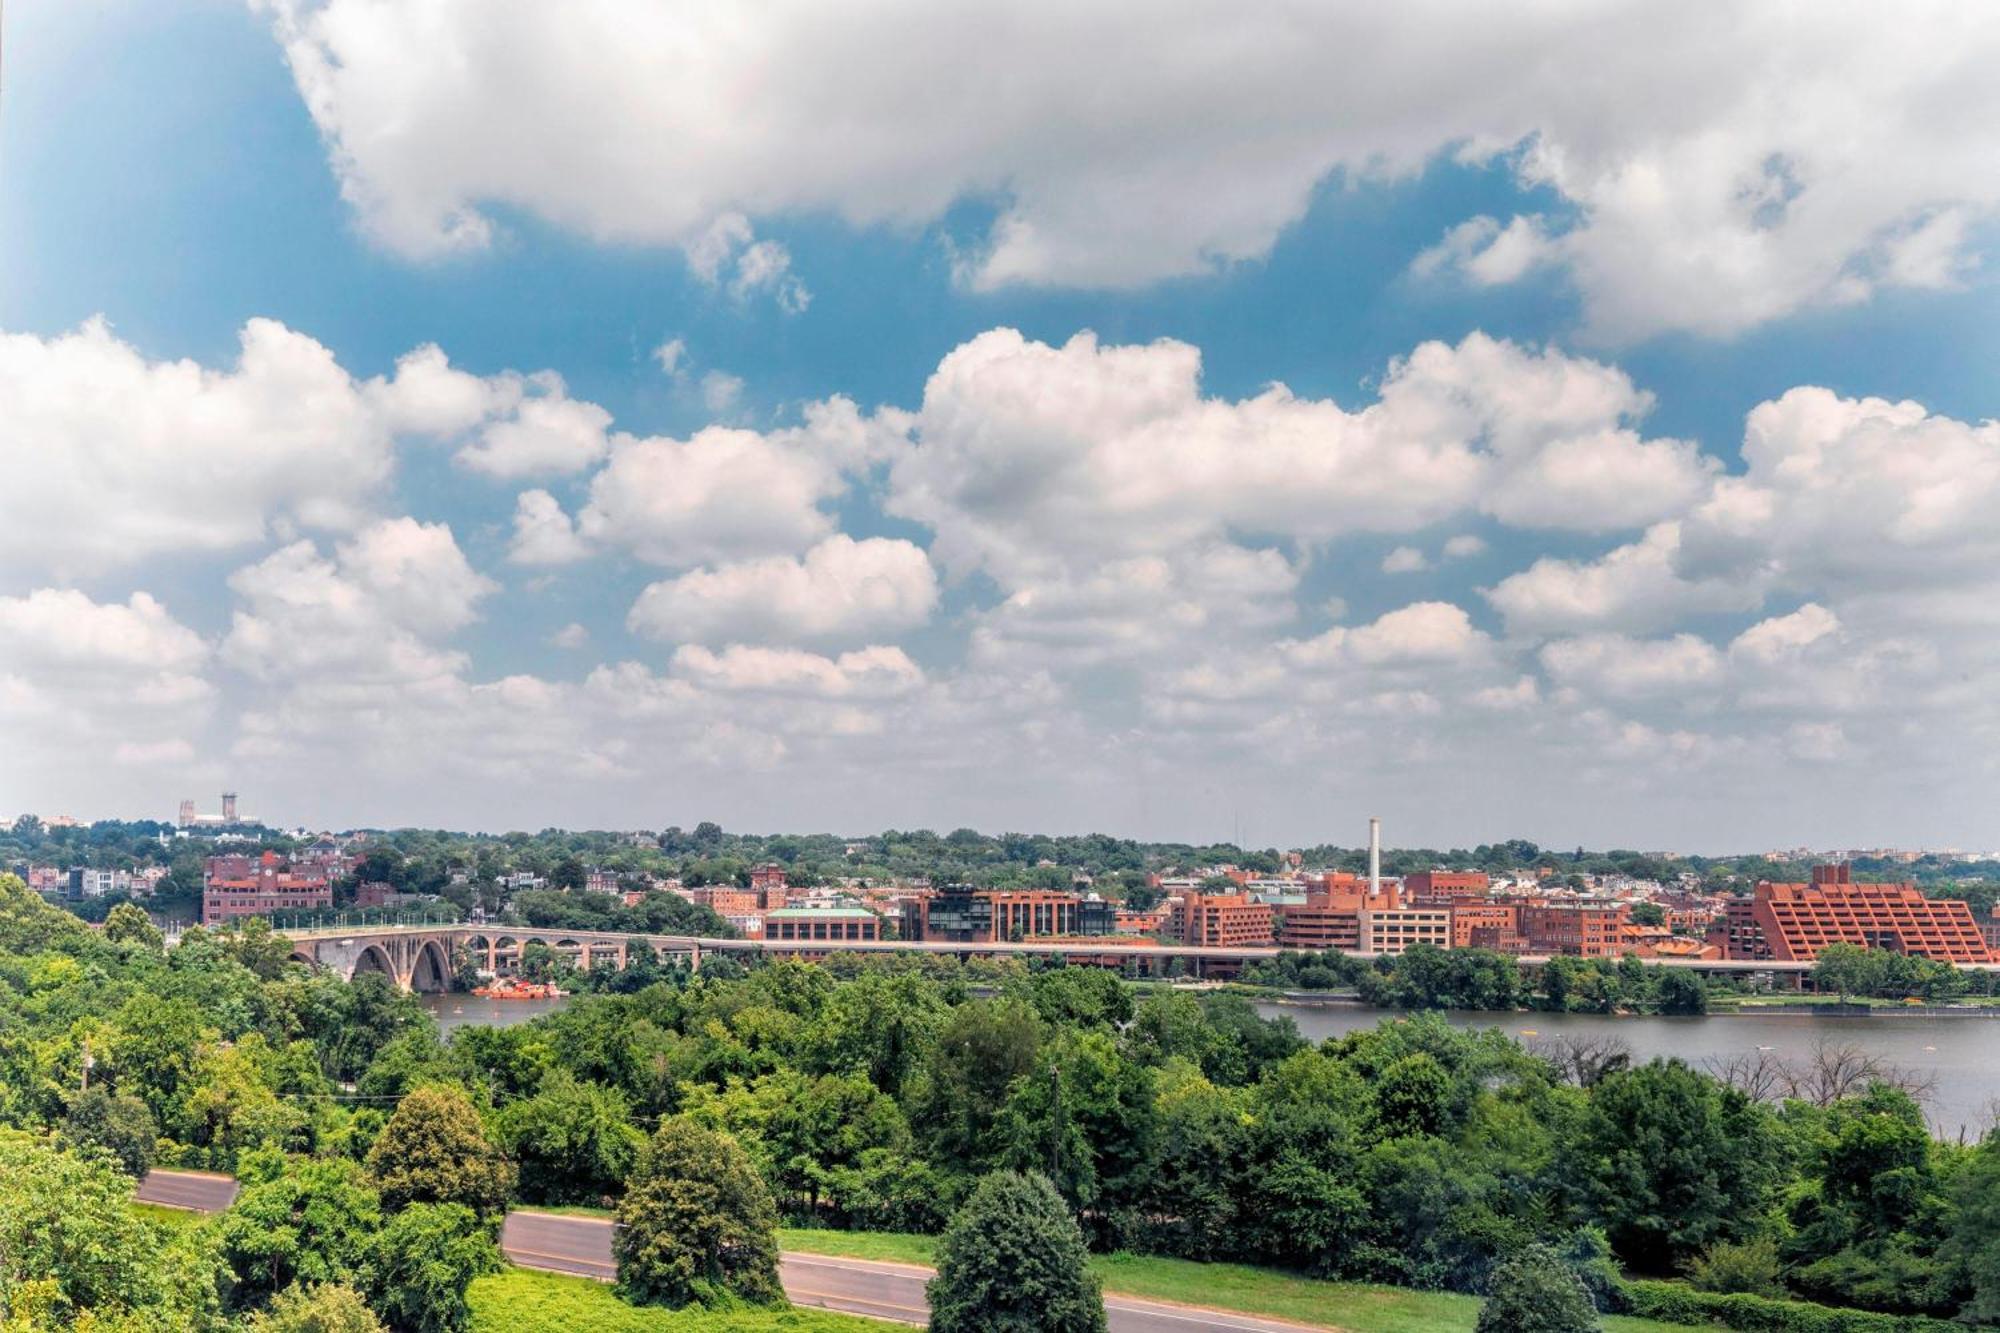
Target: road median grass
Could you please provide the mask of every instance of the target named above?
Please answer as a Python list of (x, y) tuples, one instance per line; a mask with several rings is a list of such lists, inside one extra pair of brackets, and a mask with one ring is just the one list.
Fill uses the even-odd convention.
[[(1316, 1280), (1279, 1271), (1229, 1263), (1204, 1263), (1153, 1256), (1116, 1254), (1093, 1256), (1092, 1265), (1103, 1279), (1106, 1293), (1275, 1317), (1344, 1333), (1465, 1333), (1474, 1327), (1481, 1301), (1468, 1295)], [(790, 1251), (929, 1265), (937, 1237), (919, 1235), (789, 1229), (780, 1231), (781, 1248)], [(1681, 1327), (1644, 1319), (1610, 1316), (1603, 1321), (1607, 1333), (1686, 1333)]]
[(806, 1309), (725, 1311), (677, 1310), (627, 1305), (606, 1285), (591, 1280), (511, 1267), (500, 1273), (475, 1280), (467, 1294), (472, 1312), (470, 1333), (632, 1333), (802, 1333), (878, 1333), (888, 1325), (864, 1318)]

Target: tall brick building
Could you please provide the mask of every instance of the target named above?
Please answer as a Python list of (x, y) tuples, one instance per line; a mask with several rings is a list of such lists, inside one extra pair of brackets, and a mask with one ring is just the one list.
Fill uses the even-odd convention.
[(1255, 901), (1243, 894), (1213, 894), (1193, 893), (1172, 901), (1166, 932), (1168, 936), (1186, 945), (1208, 947), (1267, 946), (1273, 942), (1276, 911), (1271, 904)]
[(1814, 867), (1811, 883), (1759, 883), (1751, 899), (1732, 902), (1710, 936), (1732, 958), (1810, 961), (1828, 944), (1841, 943), (1892, 951), (1954, 964), (1989, 962), (1994, 956), (1967, 902), (1926, 898), (1914, 883), (1853, 883), (1847, 864)]

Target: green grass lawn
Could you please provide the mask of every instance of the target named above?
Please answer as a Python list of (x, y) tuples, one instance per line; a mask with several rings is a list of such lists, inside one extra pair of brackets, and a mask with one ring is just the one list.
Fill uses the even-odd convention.
[(888, 1325), (856, 1317), (801, 1309), (716, 1313), (698, 1310), (673, 1311), (625, 1304), (608, 1286), (591, 1280), (510, 1267), (501, 1273), (476, 1280), (468, 1293), (472, 1310), (471, 1333), (630, 1333), (802, 1333), (880, 1333)]
[(199, 1222), (204, 1215), (187, 1210), (138, 1202), (129, 1204), (134, 1214), (167, 1230), (176, 1231)]
[[(1106, 1292), (1277, 1317), (1353, 1333), (1463, 1333), (1473, 1328), (1481, 1302), (1464, 1295), (1308, 1279), (1273, 1270), (1233, 1264), (1205, 1264), (1161, 1257), (1118, 1254), (1092, 1258)], [(780, 1245), (787, 1250), (929, 1265), (936, 1238), (928, 1236), (810, 1230), (780, 1230)], [(1674, 1333), (1682, 1327), (1648, 1320), (1614, 1316), (1604, 1319), (1605, 1333)]]

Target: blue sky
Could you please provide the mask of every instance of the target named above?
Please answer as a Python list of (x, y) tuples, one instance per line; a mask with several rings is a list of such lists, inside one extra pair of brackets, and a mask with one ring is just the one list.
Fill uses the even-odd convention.
[[(1731, 112), (1728, 91), (1770, 79), (1750, 14), (1733, 43), (1663, 38), (1660, 71), (1576, 91), (1528, 82), (1490, 97), (1325, 106), (1276, 47), (1245, 34), (1241, 70), (1172, 67), (1176, 106), (1148, 113), (1144, 83), (1096, 70), (1051, 12), (984, 45), (930, 15), (908, 36), (909, 66), (866, 42), (894, 10), (856, 11), (869, 88), (789, 92), (791, 65), (829, 45), (791, 14), (726, 44), (690, 11), (686, 31), (578, 16), (578, 60), (512, 88), (475, 77), (437, 93), (426, 60), (526, 76), (547, 45), (529, 8), (430, 3), (423, 42), (354, 22), (363, 0), (269, 6), (24, 1), (8, 11), (0, 108), (0, 446), (28, 466), (0, 554), (0, 626), (22, 648), (10, 679), (27, 761), (0, 775), (0, 803), (50, 813), (142, 814), (228, 781), (277, 819), (342, 823), (1082, 828), (1283, 843), (1335, 837), (1377, 810), (1411, 842), (1527, 837), (1677, 847), (1921, 842), (1999, 845), (1983, 692), (1999, 293), (1981, 253), (1994, 239), (1990, 98), (1963, 106), (1962, 140), (1918, 136), (1937, 55), (1849, 14), (1827, 22), (1822, 67), (1774, 99), (1787, 114)], [(345, 395), (396, 377), (398, 358), (433, 343), (456, 370), (520, 399), (506, 373), (554, 372), (598, 441), (561, 466), (481, 468), (466, 450), (515, 410), (504, 403), (443, 433), (386, 425), (386, 407), (269, 442), (325, 405), (268, 403), (237, 369), (240, 333), (274, 320), (336, 367)], [(624, 486), (698, 494), (692, 452), (653, 448), (659, 466), (627, 477), (618, 442), (686, 442), (718, 424), (778, 454), (692, 514)], [(915, 68), (929, 40), (986, 76), (1049, 50), (1099, 91), (1081, 121), (1062, 80), (1023, 79), (968, 111)], [(1313, 33), (1341, 63), (1378, 41), (1414, 88), (1458, 86), (1455, 61), (1387, 31)], [(1302, 431), (1367, 438), (1292, 488), (1280, 474), (1232, 491)], [(1408, 402), (1443, 396), (1469, 425), (1369, 412), (1393, 367), (1428, 342), (1451, 354), (1404, 367)], [(560, 559), (524, 559), (522, 492), (545, 492), (577, 528)], [(1747, 413), (1808, 385), (1831, 392), (1775, 427), (1768, 477), (1742, 450)], [(883, 440), (843, 455), (808, 429), (809, 404), (851, 399)], [(100, 316), (108, 325), (55, 392), (31, 397), (47, 349)], [(1487, 37), (1576, 55), (1609, 38), (1541, 17)], [(1171, 439), (1190, 478), (1134, 507), (1145, 451)], [(1646, 78), (1717, 89), (1715, 122), (1653, 107)], [(1884, 128), (1878, 143), (1839, 134), (1828, 91), (1844, 77)], [(324, 568), (263, 592), (238, 573), (306, 544)], [(215, 467), (184, 532), (152, 534), (147, 516)], [(1276, 383), (1356, 424), (1244, 406)], [(793, 475), (808, 489), (789, 513), (728, 508)], [(177, 360), (219, 377), (206, 407), (162, 383)], [(1371, 500), (1370, 477), (1397, 448), (1431, 452)], [(1182, 375), (1181, 407), (1104, 404)], [(1744, 195), (1782, 175), (1787, 196), (1743, 223)], [(339, 491), (288, 489), (285, 448)], [(330, 660), (285, 653), (266, 642), (338, 636)], [(477, 243), (441, 242), (440, 216), (476, 213)], [(545, 99), (522, 143), (500, 129), (517, 103)], [(1659, 578), (1603, 591), (1642, 551)], [(853, 116), (852, 134), (805, 146), (828, 115)], [(698, 86), (650, 101), (649, 41), (663, 80)], [(233, 495), (247, 449), (273, 473)], [(1160, 340), (1198, 349), (1198, 388)], [(1868, 397), (1923, 404), (1921, 420), (1866, 407)], [(765, 101), (730, 101), (742, 60)], [(1568, 409), (1556, 380), (1584, 384), (1596, 406)]]

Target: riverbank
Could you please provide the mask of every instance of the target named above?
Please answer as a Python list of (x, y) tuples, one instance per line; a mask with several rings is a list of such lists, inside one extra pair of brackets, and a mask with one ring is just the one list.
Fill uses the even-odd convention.
[[(1797, 1014), (1848, 1017), (1953, 1017), (2000, 1018), (2000, 997), (1975, 997), (1949, 1004), (1916, 1004), (1895, 1000), (1788, 993), (1744, 994), (1711, 993), (1705, 1016), (1727, 1016), (1744, 1013)], [(1299, 1007), (1358, 1007), (1375, 1009), (1354, 990), (1312, 991), (1264, 987), (1240, 983), (1222, 983), (1211, 989), (1244, 996), (1254, 1002)], [(1531, 1014), (1558, 1012), (1528, 1008), (1484, 1012)], [(1621, 1011), (1617, 1016), (1644, 1016)]]

